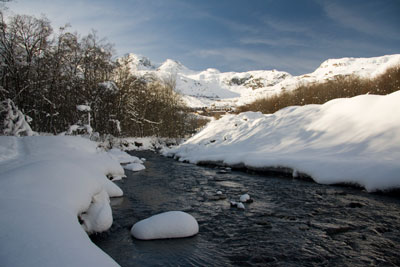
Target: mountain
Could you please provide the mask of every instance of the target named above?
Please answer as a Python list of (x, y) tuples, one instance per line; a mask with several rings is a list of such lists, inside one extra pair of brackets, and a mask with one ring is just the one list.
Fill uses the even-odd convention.
[(298, 76), (293, 76), (286, 72), (275, 70), (262, 70), (243, 72), (226, 72), (222, 73), (216, 69), (210, 68), (203, 71), (198, 71), (190, 70), (181, 63), (177, 61), (169, 59), (159, 65), (152, 63), (147, 57), (136, 55), (131, 53), (127, 55), (130, 61), (130, 68), (133, 74), (141, 76), (144, 75), (152, 74), (162, 79), (173, 80), (176, 82), (176, 90), (183, 95), (183, 98), (187, 105), (194, 108), (215, 106), (216, 107), (232, 107), (249, 103), (258, 98), (273, 95), (281, 92), (284, 90), (293, 90), (300, 84), (322, 82), (333, 78), (339, 75), (357, 75), (363, 77), (374, 77), (384, 72), (386, 69), (395, 65), (400, 65), (400, 54), (369, 58), (351, 58), (329, 59), (323, 62), (314, 72)]

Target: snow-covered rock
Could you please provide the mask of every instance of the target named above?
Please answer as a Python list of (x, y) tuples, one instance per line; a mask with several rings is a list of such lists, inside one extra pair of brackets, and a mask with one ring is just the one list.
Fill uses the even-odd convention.
[(364, 95), (351, 98), (333, 100), (321, 105), (294, 106), (285, 108), (273, 114), (264, 115), (260, 113), (248, 112), (237, 115), (225, 115), (221, 119), (211, 122), (200, 132), (178, 147), (165, 151), (164, 155), (175, 156), (180, 160), (194, 163), (214, 161), (220, 162), (224, 165), (234, 165), (243, 164), (251, 168), (260, 169), (267, 167), (279, 168), (284, 167), (297, 171), (288, 173), (295, 176), (300, 173), (310, 175), (317, 183), (330, 184), (345, 183), (356, 184), (364, 188), (368, 191), (385, 190), (400, 187), (399, 175), (400, 171), (400, 90), (391, 94), (383, 96), (373, 95)]
[(145, 169), (145, 166), (143, 164), (139, 163), (129, 163), (131, 164), (124, 165), (123, 168), (127, 170), (133, 171), (135, 172), (140, 171)]
[(250, 198), (249, 194), (244, 194), (240, 196), (240, 202), (246, 202), (250, 200)]
[(240, 209), (244, 210), (245, 208), (244, 204), (242, 202), (238, 202), (240, 203), (237, 203), (237, 208)]
[(180, 238), (192, 236), (197, 234), (199, 230), (198, 224), (195, 218), (189, 214), (181, 211), (168, 211), (170, 212), (161, 213), (135, 223), (131, 229), (131, 233), (135, 238), (144, 240), (159, 239), (176, 238)]

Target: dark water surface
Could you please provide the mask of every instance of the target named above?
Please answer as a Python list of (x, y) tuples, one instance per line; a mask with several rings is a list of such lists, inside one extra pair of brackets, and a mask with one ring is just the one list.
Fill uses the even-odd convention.
[[(360, 190), (350, 188), (320, 185), (315, 183), (284, 178), (269, 177), (232, 171), (224, 174), (217, 170), (178, 162), (151, 152), (135, 152), (134, 155), (146, 158), (146, 170), (135, 173), (126, 171), (128, 177), (118, 183), (126, 196), (112, 200), (114, 223), (107, 233), (92, 236), (92, 240), (122, 266), (227, 266), (231, 265), (252, 266), (364, 266), (370, 265), (389, 266), (400, 266), (400, 199), (391, 197), (369, 194)], [(172, 210), (181, 210), (189, 213), (197, 219), (200, 228), (199, 234), (194, 237), (181, 239), (142, 241), (134, 239), (130, 234), (130, 229), (134, 223), (158, 213)], [(230, 207), (229, 200), (238, 200), (243, 193), (249, 193), (254, 202), (246, 205), (245, 211)], [(219, 190), (223, 192), (222, 198), (215, 193)]]

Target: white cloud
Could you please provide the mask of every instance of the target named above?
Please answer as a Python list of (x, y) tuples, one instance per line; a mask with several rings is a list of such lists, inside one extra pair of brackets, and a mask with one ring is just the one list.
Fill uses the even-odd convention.
[(307, 46), (306, 42), (305, 42), (301, 40), (292, 38), (288, 38), (270, 37), (271, 38), (263, 37), (245, 37), (240, 39), (240, 43), (246, 45), (264, 45), (281, 47), (286, 46)]
[(273, 69), (284, 70), (295, 74), (306, 73), (316, 68), (321, 62), (318, 60), (290, 55), (274, 54), (250, 51), (246, 49), (235, 48), (231, 47), (224, 47), (226, 48), (212, 49), (208, 49), (198, 50), (192, 53), (193, 56), (197, 56), (201, 58), (221, 58), (224, 66), (233, 71), (245, 71), (259, 69)]

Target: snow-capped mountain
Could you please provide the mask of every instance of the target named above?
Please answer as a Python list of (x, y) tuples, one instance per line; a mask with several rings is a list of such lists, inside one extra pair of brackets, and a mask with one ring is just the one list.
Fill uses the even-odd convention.
[(133, 54), (126, 55), (130, 62), (131, 71), (136, 75), (143, 75), (152, 74), (162, 79), (175, 80), (176, 84), (176, 90), (182, 94), (184, 99), (188, 106), (192, 107), (229, 106), (236, 106), (245, 104), (253, 101), (258, 98), (265, 97), (279, 93), (284, 90), (293, 90), (300, 84), (319, 82), (331, 79), (338, 75), (357, 75), (363, 77), (374, 77), (384, 72), (386, 69), (395, 65), (400, 65), (400, 54), (369, 58), (352, 58), (330, 59), (323, 62), (314, 72), (298, 76), (293, 76), (286, 72), (275, 70), (263, 70), (243, 72), (228, 72), (222, 73), (216, 69), (209, 68), (203, 71), (194, 71), (187, 68), (180, 62), (168, 59), (163, 63), (159, 65), (154, 64), (146, 57)]
[(146, 57), (131, 53), (127, 55), (130, 64), (129, 65), (129, 66), (132, 72), (135, 73), (143, 71), (152, 71), (156, 70), (157, 67)]

